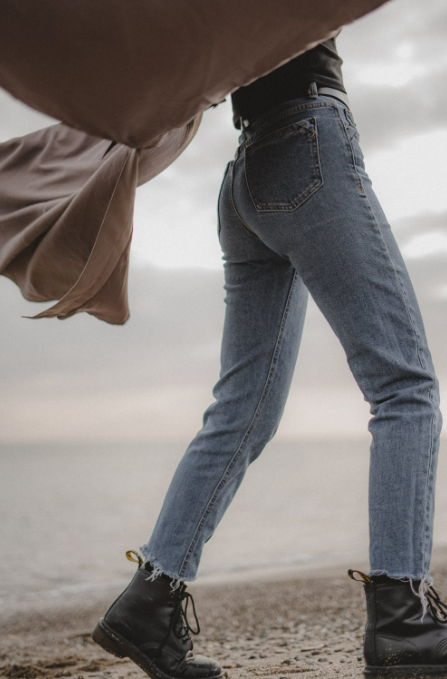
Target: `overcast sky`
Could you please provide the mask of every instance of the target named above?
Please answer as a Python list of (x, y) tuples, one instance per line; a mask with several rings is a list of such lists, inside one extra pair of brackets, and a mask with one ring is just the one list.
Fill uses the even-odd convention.
[[(27, 303), (11, 280), (0, 278), (1, 338), (0, 370), (3, 387), (0, 396), (2, 419), (0, 441), (150, 441), (189, 440), (201, 426), (202, 411), (210, 403), (212, 387), (218, 376), (220, 339), (224, 309), (221, 253), (217, 238), (216, 202), (225, 165), (234, 155), (239, 133), (232, 126), (230, 101), (206, 112), (198, 135), (180, 159), (155, 180), (138, 189), (129, 285), (131, 317), (124, 327), (111, 326), (83, 313), (63, 322), (55, 319), (29, 320), (20, 317), (50, 306)], [(405, 256), (420, 301), (442, 390), (447, 382), (446, 338), (447, 312), (447, 6), (443, 0), (395, 0), (343, 30), (336, 42), (343, 61), (344, 80), (360, 135), (366, 169)], [(303, 343), (287, 408), (277, 438), (359, 437), (366, 430), (368, 407), (353, 380), (339, 345), (316, 307), (310, 303)], [(0, 142), (55, 122), (0, 93)]]

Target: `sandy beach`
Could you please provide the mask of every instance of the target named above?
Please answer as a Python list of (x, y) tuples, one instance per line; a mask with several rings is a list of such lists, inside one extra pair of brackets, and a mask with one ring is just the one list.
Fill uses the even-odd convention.
[[(346, 573), (347, 567), (368, 569), (366, 564), (358, 563), (317, 569), (297, 568), (281, 573), (246, 574), (227, 580), (224, 585), (214, 582), (190, 583), (188, 589), (193, 594), (202, 631), (195, 641), (194, 651), (216, 658), (224, 669), (224, 677), (231, 679), (262, 677), (274, 679), (292, 679), (299, 676), (317, 679), (321, 677), (358, 678), (363, 677), (362, 639), (365, 616), (362, 594), (362, 585), (351, 580)], [(0, 676), (10, 679), (41, 677), (50, 678), (71, 677), (75, 679), (127, 679), (147, 676), (132, 662), (116, 658), (104, 651), (91, 640), (89, 633), (119, 591), (115, 590), (74, 597), (9, 613), (1, 620)], [(447, 563), (445, 550), (435, 550), (431, 569), (435, 587), (443, 600), (447, 600)], [(26, 584), (26, 564), (21, 567)]]

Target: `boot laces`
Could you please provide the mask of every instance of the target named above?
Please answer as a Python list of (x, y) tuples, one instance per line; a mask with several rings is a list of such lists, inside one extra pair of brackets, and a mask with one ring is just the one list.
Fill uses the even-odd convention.
[(441, 600), (438, 594), (432, 585), (427, 585), (426, 589), (425, 591), (429, 607), (434, 618), (440, 622), (447, 622), (447, 605), (443, 602)]
[[(169, 637), (172, 630), (177, 637), (185, 644), (188, 640), (192, 642), (189, 636), (189, 632), (195, 635), (199, 634), (200, 628), (192, 595), (186, 591), (186, 585), (183, 583), (179, 589), (171, 593), (178, 600), (173, 613), (165, 636), (157, 652), (160, 654)], [(187, 613), (189, 601), (191, 601), (196, 625), (196, 629), (191, 628), (188, 620)], [(182, 605), (184, 601), (186, 602), (184, 606)]]
[[(190, 593), (186, 591), (186, 584), (183, 582), (178, 590), (174, 590), (171, 594), (177, 601), (167, 632), (157, 651), (159, 655), (169, 636), (172, 629), (176, 635), (184, 644), (190, 639), (189, 632), (195, 635), (200, 634), (200, 628), (195, 607), (194, 599)], [(137, 562), (140, 568), (143, 564), (143, 560), (136, 550), (130, 550), (126, 552), (126, 556), (130, 561)], [(194, 616), (196, 624), (196, 631), (191, 627), (188, 620), (187, 613), (189, 601), (191, 601)], [(184, 601), (186, 602), (184, 608), (182, 605)], [(137, 559), (133, 558), (132, 555), (136, 555)]]
[[(195, 607), (194, 599), (190, 593), (186, 591), (186, 586), (184, 583), (178, 595), (179, 600), (173, 615), (173, 625), (179, 623), (178, 627), (175, 630), (176, 635), (180, 638), (185, 641), (189, 638), (189, 632), (195, 635), (200, 634), (200, 628)], [(196, 625), (196, 629), (194, 629), (190, 626), (187, 615), (188, 607), (190, 600), (192, 605)], [(185, 603), (183, 608), (183, 602)]]

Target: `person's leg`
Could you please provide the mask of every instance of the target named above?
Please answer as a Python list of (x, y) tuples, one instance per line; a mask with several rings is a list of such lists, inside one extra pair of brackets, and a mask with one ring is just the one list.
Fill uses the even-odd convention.
[(234, 167), (234, 201), (241, 219), (269, 248), (290, 260), (344, 347), (350, 368), (371, 409), (370, 431), (372, 435), (369, 502), (370, 516), (370, 573), (431, 583), (429, 572), (432, 543), (435, 477), (441, 420), (438, 386), (414, 290), (387, 221), (366, 173), (354, 123), (344, 104), (333, 98), (320, 96), (313, 101), (301, 99), (277, 109), (276, 116), (270, 115), (248, 127)]
[(364, 163), (351, 112), (335, 99), (321, 96), (315, 101), (297, 100), (289, 103), (267, 119), (255, 121), (245, 132), (234, 170), (234, 204), (245, 224), (271, 249), (290, 259), (344, 347), (348, 363), (373, 415), (369, 427), (373, 437), (370, 461), (370, 573), (359, 575), (364, 584), (367, 602), (367, 623), (363, 640), (366, 676), (389, 677), (447, 676), (447, 608), (433, 588), (429, 570), (432, 546), (436, 465), (442, 420), (439, 408), (439, 390), (414, 290), (385, 216), (374, 193)]
[(288, 394), (300, 342), (307, 303), (307, 291), (291, 263), (270, 250), (255, 236), (248, 232), (235, 213), (231, 194), (233, 162), (228, 165), (219, 200), (219, 224), (220, 240), (224, 255), (226, 309), (222, 343), (220, 377), (213, 391), (215, 400), (204, 413), (203, 426), (189, 446), (179, 464), (166, 495), (157, 523), (148, 543), (140, 547), (142, 553), (155, 568), (154, 577), (160, 572), (180, 580), (195, 580), (204, 543), (210, 538), (241, 483), (248, 466), (260, 453), (277, 429)]
[(220, 238), (225, 257), (226, 312), (222, 344), (220, 378), (214, 389), (215, 402), (205, 411), (203, 427), (191, 443), (179, 465), (166, 496), (157, 524), (148, 544), (141, 547), (146, 562), (136, 552), (139, 567), (129, 585), (112, 604), (92, 632), (92, 639), (112, 654), (131, 658), (152, 677), (171, 679), (219, 679), (222, 675), (216, 662), (206, 657), (190, 654), (193, 646), (189, 631), (194, 632), (186, 618), (186, 604), (191, 596), (184, 581), (195, 579), (204, 543), (209, 539), (241, 483), (248, 466), (260, 453), (277, 428), (286, 400), (297, 356), (307, 304), (307, 291), (290, 262), (272, 252), (242, 226), (234, 210), (230, 191), (233, 163), (229, 163), (222, 187), (219, 203), (219, 222)]

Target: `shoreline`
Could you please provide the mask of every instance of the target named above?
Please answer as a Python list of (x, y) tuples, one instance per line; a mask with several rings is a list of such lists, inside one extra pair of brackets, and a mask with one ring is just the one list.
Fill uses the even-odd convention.
[[(282, 562), (275, 565), (269, 563), (251, 564), (246, 567), (230, 567), (217, 571), (199, 573), (197, 580), (186, 583), (195, 588), (205, 586), (235, 584), (246, 582), (255, 582), (267, 580), (271, 578), (289, 579), (304, 576), (311, 576), (335, 570), (343, 574), (347, 569), (347, 564), (356, 564), (361, 571), (369, 568), (367, 562), (356, 554), (346, 553), (342, 558), (341, 554), (336, 559), (312, 559), (300, 561)], [(128, 583), (134, 572), (129, 563), (129, 577), (125, 579), (116, 579), (99, 583), (84, 583), (77, 585), (63, 585), (57, 588), (31, 592), (24, 592), (22, 599), (4, 598), (0, 597), (0, 606), (3, 612), (13, 613), (22, 611), (37, 610), (50, 606), (63, 598), (67, 600), (74, 598), (103, 596), (107, 593), (122, 590)], [(447, 545), (444, 552), (447, 558)]]
[[(292, 679), (297, 676), (312, 679), (361, 679), (363, 674), (362, 639), (365, 620), (361, 584), (353, 581), (347, 576), (347, 567), (367, 570), (367, 565), (358, 561), (347, 564), (345, 559), (342, 564), (304, 564), (273, 572), (233, 573), (231, 578), (217, 583), (204, 578), (188, 585), (188, 590), (193, 594), (202, 631), (198, 638), (194, 637), (194, 651), (215, 658), (224, 669), (224, 677), (230, 679), (261, 677), (273, 679)], [(9, 679), (56, 678), (65, 677), (75, 679), (139, 679), (147, 676), (130, 660), (114, 658), (90, 639), (91, 630), (122, 588), (112, 588), (47, 602), (1, 616), (0, 677)], [(442, 600), (447, 600), (447, 548), (438, 548), (433, 551), (431, 572)]]
[[(237, 567), (219, 571), (199, 573), (198, 580), (185, 583), (196, 590), (202, 588), (237, 585), (245, 583), (262, 583), (274, 579), (284, 581), (305, 578), (315, 579), (329, 577), (343, 578), (351, 567), (368, 573), (369, 563), (365, 558), (352, 553), (346, 553), (343, 557), (339, 555), (333, 560), (327, 559), (288, 563), (280, 563), (275, 566), (268, 564), (258, 564), (252, 567)], [(58, 607), (63, 599), (66, 606), (70, 606), (72, 602), (100, 600), (121, 592), (135, 573), (130, 565), (128, 578), (124, 579), (104, 580), (103, 584), (93, 583), (86, 583), (79, 585), (64, 585), (54, 589), (25, 593), (25, 598), (16, 600), (0, 599), (0, 604), (3, 615), (12, 616), (29, 612), (38, 613)], [(440, 545), (433, 549), (430, 572), (447, 564), (447, 545)]]

